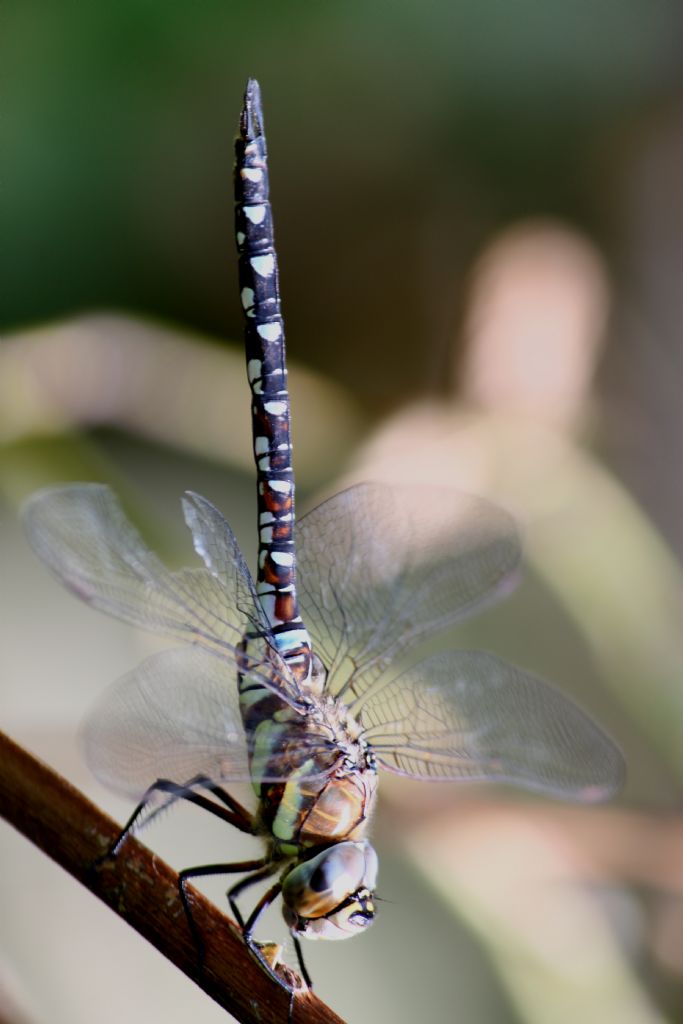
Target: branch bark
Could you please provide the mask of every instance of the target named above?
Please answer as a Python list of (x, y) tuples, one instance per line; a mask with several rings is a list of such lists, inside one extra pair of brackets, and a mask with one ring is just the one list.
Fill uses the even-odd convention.
[[(112, 909), (199, 986), (207, 994), (243, 1024), (281, 1024), (288, 1020), (290, 996), (272, 980), (248, 953), (237, 926), (196, 890), (192, 890), (194, 917), (206, 946), (203, 969), (199, 969), (197, 951), (178, 896), (178, 874), (132, 836), (115, 860), (93, 870), (92, 864), (109, 848), (121, 829), (72, 785), (0, 732), (0, 815)], [(342, 1020), (309, 990), (297, 994), (292, 1014), (296, 1024), (345, 1024)]]

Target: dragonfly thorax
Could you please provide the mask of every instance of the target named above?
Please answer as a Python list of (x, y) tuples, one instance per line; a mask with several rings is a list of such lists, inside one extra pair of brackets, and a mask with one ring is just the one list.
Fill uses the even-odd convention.
[(311, 939), (339, 940), (350, 937), (365, 929), (375, 918), (375, 907), (373, 896), (377, 875), (377, 855), (369, 842), (347, 842), (339, 843), (295, 865), (283, 879), (283, 913), (286, 923), (294, 934)]
[[(256, 745), (251, 764), (255, 788), (260, 800), (260, 821), (264, 832), (269, 833), (280, 856), (300, 856), (336, 843), (362, 841), (374, 806), (377, 781), (377, 773), (372, 754), (359, 725), (342, 702), (329, 694), (322, 694), (303, 716), (288, 708), (255, 726), (264, 742)], [(277, 763), (277, 774), (272, 768)]]

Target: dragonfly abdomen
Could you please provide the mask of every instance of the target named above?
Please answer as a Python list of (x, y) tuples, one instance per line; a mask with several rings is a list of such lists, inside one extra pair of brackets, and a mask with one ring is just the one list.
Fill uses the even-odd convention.
[(294, 480), (290, 431), (290, 410), (285, 353), (285, 336), (280, 304), (278, 271), (270, 203), (266, 145), (258, 85), (253, 80), (248, 83), (239, 135), (236, 141), (235, 208), (240, 294), (245, 317), (245, 341), (248, 377), (252, 395), (253, 445), (257, 471), (259, 542), (258, 556), (257, 593), (270, 623), (280, 652), (300, 678), (307, 678), (310, 667), (310, 641), (299, 614), (296, 590), (296, 555), (294, 543)]

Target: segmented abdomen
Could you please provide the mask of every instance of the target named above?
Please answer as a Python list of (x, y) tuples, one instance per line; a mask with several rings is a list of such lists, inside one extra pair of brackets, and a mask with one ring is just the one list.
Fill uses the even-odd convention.
[(246, 319), (245, 338), (248, 377), (252, 393), (253, 442), (257, 471), (259, 537), (257, 591), (281, 653), (299, 678), (307, 678), (310, 664), (310, 641), (299, 615), (296, 591), (296, 556), (294, 544), (294, 480), (291, 457), (290, 411), (285, 354), (284, 330), (280, 306), (277, 260), (275, 250), (269, 192), (266, 145), (257, 83), (250, 81), (245, 98), (245, 108), (236, 145), (235, 196), (240, 295)]

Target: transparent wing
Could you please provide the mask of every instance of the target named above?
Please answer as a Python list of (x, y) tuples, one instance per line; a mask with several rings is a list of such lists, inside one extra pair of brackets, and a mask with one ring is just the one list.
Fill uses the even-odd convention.
[[(171, 572), (149, 548), (125, 516), (113, 492), (102, 484), (80, 484), (40, 491), (29, 499), (23, 510), (24, 527), (32, 547), (62, 583), (85, 603), (134, 625), (200, 645), (222, 656), (234, 671), (251, 671), (256, 678), (294, 704), (299, 695), (295, 681), (277, 654), (254, 591), (252, 580), (230, 527), (211, 504), (193, 494), (185, 499), (185, 513), (198, 551), (206, 558), (208, 567)], [(239, 648), (246, 632), (250, 637), (248, 654)], [(225, 534), (218, 540), (219, 529)]]
[(225, 594), (231, 596), (230, 611), (238, 614), (240, 628), (247, 623), (251, 624), (252, 631), (266, 634), (270, 632), (269, 624), (258, 599), (249, 570), (229, 524), (223, 515), (208, 500), (189, 490), (182, 499), (184, 518), (192, 534), (195, 551), (201, 557), (210, 573), (220, 584)]
[(519, 564), (521, 546), (515, 523), (505, 511), (482, 499), (445, 489), (393, 488), (377, 484), (361, 484), (338, 494), (305, 516), (298, 526), (298, 586), (303, 619), (312, 636), (315, 648), (329, 672), (329, 689), (340, 696), (350, 689), (355, 696), (361, 695), (399, 654), (431, 634), (449, 627), (477, 605), (494, 595)]
[[(83, 733), (86, 760), (96, 777), (110, 788), (138, 799), (152, 783), (162, 777), (182, 785), (198, 775), (207, 775), (215, 782), (249, 780), (248, 745), (242, 726), (235, 677), (222, 658), (200, 648), (185, 646), (164, 651), (147, 658), (138, 667), (115, 682), (97, 703), (84, 724)], [(280, 781), (293, 770), (292, 752), (283, 750), (279, 763), (276, 753), (268, 760), (274, 772), (262, 781)], [(297, 743), (297, 756), (300, 764), (318, 748), (318, 738), (311, 736)]]
[(389, 771), (418, 779), (508, 782), (561, 798), (593, 801), (606, 798), (620, 787), (624, 770), (623, 758), (614, 743), (572, 702), (530, 674), (485, 652), (459, 651), (432, 656), (388, 684), (380, 685), (361, 702), (360, 718), (379, 761)]

